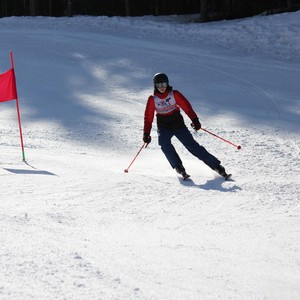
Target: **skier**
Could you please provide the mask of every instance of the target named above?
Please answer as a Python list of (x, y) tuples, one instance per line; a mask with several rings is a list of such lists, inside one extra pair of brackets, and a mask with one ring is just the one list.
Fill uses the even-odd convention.
[(192, 121), (191, 125), (194, 130), (198, 130), (201, 129), (201, 124), (189, 101), (177, 90), (173, 90), (172, 86), (169, 85), (169, 80), (166, 74), (162, 73), (155, 74), (153, 79), (154, 89), (154, 94), (149, 96), (145, 110), (144, 119), (144, 128), (143, 141), (148, 145), (151, 141), (151, 135), (150, 135), (155, 112), (156, 112), (158, 135), (158, 143), (170, 164), (172, 168), (176, 170), (178, 174), (182, 175), (184, 179), (190, 177), (186, 172), (181, 160), (170, 139), (174, 136), (185, 146), (188, 151), (199, 159), (226, 179), (229, 175), (225, 171), (225, 169), (217, 158), (211, 154), (202, 146), (197, 143), (188, 129), (185, 124), (183, 117), (180, 112), (180, 108), (185, 112)]

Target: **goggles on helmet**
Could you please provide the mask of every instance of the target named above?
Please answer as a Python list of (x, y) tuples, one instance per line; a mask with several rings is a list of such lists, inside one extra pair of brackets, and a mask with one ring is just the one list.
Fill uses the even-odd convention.
[(162, 88), (162, 87), (166, 88), (168, 85), (168, 83), (167, 82), (164, 82), (160, 83), (155, 83), (155, 87), (158, 88)]

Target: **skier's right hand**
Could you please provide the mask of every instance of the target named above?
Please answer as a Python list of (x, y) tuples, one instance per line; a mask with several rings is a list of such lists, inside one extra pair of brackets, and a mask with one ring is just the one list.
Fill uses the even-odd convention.
[(145, 142), (148, 146), (149, 143), (151, 143), (151, 137), (149, 133), (144, 133), (143, 138), (144, 144)]

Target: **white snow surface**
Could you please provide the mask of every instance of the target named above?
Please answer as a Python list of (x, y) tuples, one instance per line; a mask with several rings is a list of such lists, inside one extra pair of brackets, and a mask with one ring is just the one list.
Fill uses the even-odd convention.
[[(198, 16), (139, 17), (135, 18), (78, 16), (73, 18), (15, 17), (0, 19), (0, 73), (10, 68), (9, 51), (13, 50), (20, 106), (26, 161), (22, 161), (15, 101), (0, 102), (0, 299), (146, 299), (172, 300), (209, 299), (300, 299), (300, 218), (299, 214), (300, 188), (300, 98), (300, 12), (202, 24), (193, 22)], [(172, 85), (189, 99), (198, 115), (203, 127), (240, 146), (241, 150), (201, 130), (193, 136), (209, 151), (221, 160), (227, 171), (233, 174), (233, 181), (225, 181), (203, 163), (189, 153), (178, 141), (174, 143), (191, 177), (191, 181), (182, 181), (170, 167), (158, 145), (155, 122), (152, 131), (152, 143), (141, 152), (127, 173), (123, 173), (142, 145), (143, 115), (147, 98), (152, 92), (152, 76), (157, 72), (167, 72)], [(188, 127), (191, 121), (184, 115)]]

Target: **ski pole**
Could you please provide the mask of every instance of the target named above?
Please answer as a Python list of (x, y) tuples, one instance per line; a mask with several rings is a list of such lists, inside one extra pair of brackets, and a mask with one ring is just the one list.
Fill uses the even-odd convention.
[(241, 149), (241, 146), (239, 145), (237, 145), (217, 135), (203, 128), (201, 128), (202, 130), (222, 140), (225, 142), (234, 146), (239, 150)]
[(139, 150), (129, 165), (124, 171), (126, 173), (128, 173), (129, 169), (133, 163), (136, 159), (138, 155), (139, 155), (141, 151), (145, 146), (146, 145), (148, 144), (146, 143), (144, 143)]

